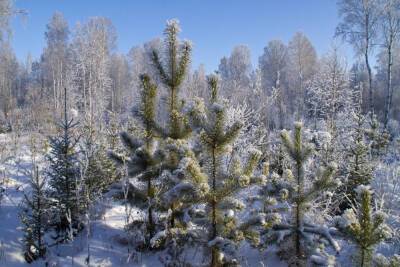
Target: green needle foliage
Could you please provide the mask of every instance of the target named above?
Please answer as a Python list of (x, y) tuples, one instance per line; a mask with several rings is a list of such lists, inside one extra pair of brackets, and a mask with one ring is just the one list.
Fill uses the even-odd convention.
[(369, 122), (369, 129), (367, 129), (366, 133), (370, 142), (371, 156), (375, 158), (376, 158), (382, 155), (385, 150), (386, 149), (389, 142), (390, 136), (386, 130), (387, 129), (381, 129), (381, 125), (375, 113), (371, 118)]
[[(152, 123), (152, 129), (154, 133), (163, 138), (163, 144), (166, 157), (163, 164), (165, 169), (170, 171), (170, 175), (165, 175), (165, 185), (168, 188), (163, 202), (169, 205), (170, 215), (169, 227), (173, 228), (177, 225), (176, 221), (176, 217), (182, 214), (184, 203), (179, 198), (180, 193), (190, 196), (195, 189), (193, 184), (201, 184), (202, 177), (199, 173), (195, 174), (197, 168), (194, 155), (188, 145), (187, 139), (191, 133), (191, 129), (187, 115), (183, 112), (184, 102), (179, 96), (179, 92), (181, 88), (189, 66), (192, 48), (190, 42), (186, 41), (181, 42), (178, 37), (180, 30), (179, 24), (177, 20), (169, 20), (164, 31), (164, 51), (152, 50), (152, 60), (158, 75), (154, 80), (159, 80), (167, 91), (166, 109), (168, 113), (168, 118), (167, 127), (164, 128), (154, 121), (154, 116)], [(183, 158), (186, 163), (185, 169), (189, 166), (192, 172), (190, 176), (194, 183), (186, 184), (188, 183), (180, 184), (183, 182), (181, 165)]]
[[(183, 249), (198, 233), (187, 227), (190, 223), (189, 211), (208, 190), (207, 178), (202, 172), (188, 141), (191, 131), (188, 116), (184, 111), (184, 101), (180, 99), (178, 95), (190, 61), (191, 47), (190, 42), (180, 42), (178, 38), (179, 26), (176, 20), (167, 21), (164, 42), (164, 49), (161, 53), (155, 49), (152, 53), (152, 59), (158, 75), (152, 79), (147, 74), (141, 75), (142, 87), (141, 105), (138, 115), (143, 125), (144, 139), (133, 138), (125, 132), (121, 135), (123, 143), (128, 150), (128, 157), (122, 157), (111, 153), (111, 157), (121, 164), (127, 166), (129, 176), (142, 183), (129, 182), (129, 190), (135, 204), (147, 212), (147, 218), (143, 219), (138, 218), (127, 227), (138, 229), (145, 229), (144, 247), (158, 249), (167, 248), (167, 253), (170, 257), (164, 260), (166, 265), (177, 263)], [(157, 102), (157, 86), (152, 80), (161, 82), (161, 88), (167, 89), (166, 105), (168, 116), (166, 127), (157, 122), (157, 108), (161, 107)]]
[(88, 155), (87, 162), (87, 166), (84, 173), (84, 181), (86, 189), (88, 194), (89, 202), (91, 202), (95, 200), (103, 194), (112, 183), (119, 179), (120, 174), (113, 163), (108, 156), (106, 150), (103, 145), (99, 145), (95, 150)]
[(174, 139), (185, 139), (191, 131), (187, 117), (182, 113), (183, 104), (183, 100), (180, 100), (178, 96), (182, 83), (186, 75), (190, 61), (192, 48), (189, 41), (180, 42), (178, 35), (180, 31), (178, 20), (168, 20), (164, 34), (164, 50), (162, 55), (160, 51), (154, 50), (153, 49), (152, 56), (153, 63), (159, 74), (157, 78), (161, 81), (163, 85), (168, 91), (168, 97), (167, 101), (169, 116), (169, 121), (167, 129), (163, 129), (154, 123), (155, 129), (164, 136)]
[(345, 191), (348, 199), (341, 203), (340, 207), (343, 211), (351, 207), (355, 203), (357, 199), (357, 195), (355, 189), (360, 185), (368, 185), (372, 179), (372, 174), (373, 170), (368, 158), (370, 150), (369, 146), (365, 142), (365, 130), (363, 126), (365, 122), (365, 117), (360, 113), (358, 112), (354, 114), (356, 123), (353, 134), (351, 143), (348, 148), (347, 155), (348, 164), (347, 165), (347, 180), (345, 184)]
[(211, 250), (211, 260), (210, 266), (222, 266), (231, 265), (237, 263), (237, 257), (234, 244), (244, 239), (245, 232), (239, 228), (235, 213), (244, 208), (245, 204), (239, 200), (235, 199), (234, 194), (240, 190), (250, 185), (251, 182), (255, 180), (253, 174), (261, 156), (261, 152), (255, 150), (251, 152), (247, 161), (242, 166), (240, 158), (233, 159), (228, 170), (226, 169), (223, 162), (229, 153), (230, 146), (237, 137), (243, 124), (237, 122), (230, 126), (226, 126), (225, 110), (223, 106), (218, 103), (218, 90), (217, 92), (218, 81), (216, 75), (208, 76), (208, 81), (211, 94), (209, 107), (206, 111), (197, 109), (192, 111), (192, 122), (200, 129), (199, 138), (204, 149), (202, 157), (203, 168), (208, 178), (209, 190), (204, 199), (208, 216), (205, 225), (209, 233), (208, 245)]
[(356, 189), (358, 202), (355, 208), (347, 210), (343, 216), (345, 219), (347, 227), (344, 229), (349, 236), (357, 245), (359, 250), (359, 254), (357, 258), (357, 262), (360, 267), (367, 267), (372, 266), (372, 260), (373, 250), (376, 245), (390, 236), (390, 231), (387, 225), (384, 223), (386, 215), (380, 211), (374, 212), (372, 206), (372, 192), (368, 186), (361, 185)]
[[(97, 131), (91, 122), (88, 119), (82, 128), (80, 146), (80, 150), (82, 153), (84, 158), (82, 161), (82, 171), (83, 183), (86, 196), (86, 202), (85, 204), (87, 208), (92, 204), (94, 200), (101, 196), (108, 188), (112, 183), (119, 179), (120, 175), (113, 161), (108, 157), (105, 143), (106, 139), (103, 139), (99, 131)], [(113, 144), (108, 143), (112, 146)]]
[[(146, 248), (161, 248), (168, 240), (184, 232), (180, 230), (171, 230), (175, 228), (180, 228), (184, 226), (182, 219), (184, 215), (184, 208), (190, 205), (196, 198), (197, 184), (206, 184), (193, 154), (187, 145), (185, 140), (176, 140), (158, 135), (160, 128), (155, 124), (157, 87), (150, 79), (149, 75), (141, 75), (142, 84), (141, 105), (138, 115), (143, 125), (144, 135), (143, 139), (135, 138), (126, 133), (121, 133), (121, 138), (128, 151), (128, 157), (122, 157), (112, 152), (110, 156), (120, 164), (127, 166), (129, 177), (134, 177), (137, 182), (129, 182), (129, 191), (134, 205), (142, 209), (147, 215), (145, 219), (137, 218), (128, 227), (137, 231), (146, 233), (142, 245)], [(167, 210), (167, 222), (157, 221), (156, 217)], [(180, 220), (176, 221), (178, 216)]]
[(20, 219), (23, 225), (23, 229), (24, 235), (23, 239), (25, 250), (24, 256), (26, 261), (30, 263), (36, 259), (44, 257), (46, 252), (46, 246), (44, 238), (44, 233), (47, 226), (47, 222), (46, 220), (48, 216), (49, 206), (49, 202), (45, 194), (45, 181), (40, 177), (38, 168), (35, 167), (30, 179), (30, 184), (31, 194), (24, 194), (24, 199), (22, 203), (22, 210), (20, 214)]
[(59, 134), (49, 140), (51, 150), (47, 158), (49, 163), (49, 167), (46, 173), (48, 178), (49, 186), (49, 197), (54, 200), (53, 206), (54, 214), (53, 222), (57, 233), (56, 239), (61, 239), (58, 241), (63, 241), (70, 240), (73, 235), (82, 228), (80, 217), (82, 213), (83, 197), (81, 194), (79, 186), (81, 177), (78, 155), (76, 147), (79, 140), (73, 136), (73, 131), (77, 124), (74, 120), (68, 118), (67, 109), (67, 97), (65, 88), (64, 117), (59, 126)]
[(339, 183), (332, 178), (337, 166), (333, 163), (325, 168), (321, 168), (313, 181), (306, 181), (312, 185), (306, 187), (305, 165), (307, 161), (313, 154), (313, 150), (311, 146), (303, 141), (302, 136), (302, 123), (295, 123), (295, 127), (293, 131), (293, 135), (291, 138), (286, 130), (282, 131), (281, 136), (282, 142), (287, 152), (293, 163), (293, 178), (288, 189), (290, 193), (289, 199), (293, 206), (293, 217), (290, 225), (277, 225), (273, 228), (277, 230), (290, 230), (292, 234), (294, 248), (289, 248), (295, 252), (294, 256), (290, 261), (294, 259), (296, 265), (301, 266), (306, 258), (307, 251), (302, 240), (309, 240), (306, 234), (317, 234), (327, 239), (336, 250), (340, 250), (337, 244), (331, 237), (329, 231), (321, 231), (317, 226), (305, 224), (305, 213), (310, 202), (317, 197), (320, 193), (330, 189), (335, 188)]
[(374, 266), (379, 267), (396, 267), (400, 266), (400, 255), (396, 254), (389, 258), (387, 258), (381, 254), (379, 254), (374, 257)]
[[(163, 185), (165, 193), (163, 193), (162, 204), (168, 205), (169, 215), (169, 229), (184, 227), (187, 223), (184, 218), (185, 210), (190, 207), (193, 202), (208, 189), (204, 176), (201, 172), (195, 156), (188, 143), (188, 139), (192, 131), (189, 122), (188, 116), (184, 111), (184, 101), (179, 98), (179, 92), (186, 75), (190, 61), (192, 48), (190, 43), (186, 41), (181, 42), (178, 37), (180, 30), (178, 20), (169, 20), (164, 33), (164, 47), (163, 51), (154, 50), (152, 53), (152, 60), (159, 76), (154, 79), (162, 82), (162, 88), (166, 88), (167, 92), (166, 109), (168, 113), (168, 118), (167, 127), (163, 128), (153, 120), (152, 124), (152, 128), (155, 134), (162, 137), (162, 146), (165, 156), (163, 163)], [(172, 235), (170, 229), (167, 235)]]
[(154, 131), (155, 111), (157, 88), (155, 84), (151, 83), (150, 78), (146, 75), (141, 75), (142, 86), (141, 97), (141, 106), (139, 112), (139, 118), (143, 125), (144, 131), (144, 136), (143, 140), (133, 137), (125, 132), (121, 133), (121, 139), (123, 144), (127, 151), (127, 156), (124, 157), (112, 152), (110, 153), (110, 157), (120, 165), (127, 166), (128, 176), (136, 178), (139, 183), (129, 183), (129, 195), (133, 204), (144, 211), (147, 215), (145, 219), (137, 218), (128, 227), (132, 230), (145, 233), (142, 247), (150, 248), (150, 241), (154, 236), (156, 229), (156, 224), (154, 216), (154, 210), (159, 199), (158, 193), (161, 191), (156, 190), (156, 186), (159, 182), (159, 177), (162, 163), (165, 157), (163, 151), (155, 147)]

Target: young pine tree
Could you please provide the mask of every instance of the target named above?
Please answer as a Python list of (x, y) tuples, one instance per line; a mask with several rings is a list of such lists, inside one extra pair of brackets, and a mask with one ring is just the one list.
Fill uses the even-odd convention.
[(178, 35), (180, 31), (178, 20), (168, 20), (164, 35), (164, 48), (162, 52), (155, 50), (152, 51), (152, 58), (153, 64), (156, 68), (156, 77), (153, 79), (161, 82), (161, 87), (166, 89), (166, 94), (165, 109), (168, 116), (165, 128), (163, 127), (153, 119), (149, 123), (155, 135), (161, 138), (160, 143), (160, 147), (164, 152), (162, 179), (162, 195), (160, 203), (168, 210), (168, 230), (159, 232), (153, 243), (159, 243), (168, 236), (176, 245), (178, 236), (184, 236), (187, 232), (185, 229), (188, 222), (187, 212), (198, 197), (208, 190), (208, 186), (204, 176), (201, 172), (195, 156), (189, 145), (189, 138), (192, 131), (189, 122), (188, 116), (184, 110), (184, 100), (179, 97), (179, 93), (186, 75), (190, 61), (191, 55), (191, 44), (187, 41), (180, 42)]
[(192, 48), (190, 42), (186, 41), (182, 42), (179, 41), (178, 35), (180, 31), (179, 22), (176, 20), (168, 20), (164, 35), (164, 53), (162, 54), (158, 51), (154, 49), (152, 52), (153, 65), (156, 67), (158, 75), (155, 79), (160, 80), (162, 84), (167, 90), (167, 97), (168, 125), (165, 130), (154, 122), (153, 128), (158, 131), (158, 133), (175, 140), (187, 138), (191, 131), (191, 130), (187, 116), (184, 115), (183, 110), (184, 101), (179, 98), (179, 92), (186, 75), (190, 61)]
[(237, 122), (230, 126), (226, 125), (225, 111), (223, 106), (218, 101), (217, 82), (217, 77), (213, 75), (208, 78), (211, 95), (207, 111), (195, 110), (192, 111), (193, 124), (200, 128), (199, 137), (203, 147), (202, 160), (202, 167), (208, 178), (209, 191), (205, 194), (204, 201), (206, 204), (207, 219), (205, 225), (209, 233), (208, 240), (208, 245), (211, 251), (210, 258), (210, 266), (224, 266), (238, 263), (235, 246), (237, 242), (243, 240), (245, 232), (239, 227), (235, 213), (239, 210), (244, 208), (245, 204), (235, 198), (235, 193), (248, 186), (254, 181), (253, 172), (261, 156), (261, 152), (255, 150), (251, 152), (247, 161), (242, 167), (241, 159), (237, 158), (233, 159), (227, 169), (225, 160), (229, 154), (229, 147), (237, 137), (242, 127), (241, 123)]
[(373, 248), (382, 241), (390, 236), (390, 232), (387, 225), (384, 222), (385, 218), (385, 214), (378, 211), (374, 212), (372, 206), (372, 195), (373, 193), (368, 186), (361, 185), (356, 188), (358, 204), (352, 209), (348, 209), (343, 216), (345, 221), (345, 231), (349, 236), (358, 246), (359, 252), (357, 259), (358, 266), (363, 267), (368, 267), (372, 266)]
[(319, 172), (315, 175), (317, 177), (310, 181), (305, 173), (305, 165), (307, 161), (313, 154), (313, 150), (311, 146), (303, 141), (302, 134), (302, 123), (295, 123), (295, 127), (293, 131), (293, 137), (291, 138), (286, 130), (282, 131), (281, 136), (282, 142), (293, 164), (293, 177), (287, 180), (289, 181), (287, 190), (289, 200), (292, 204), (292, 218), (288, 225), (279, 224), (274, 226), (274, 230), (281, 231), (290, 231), (290, 235), (287, 235), (293, 239), (289, 243), (289, 251), (286, 251), (286, 257), (292, 250), (295, 254), (288, 258), (290, 263), (296, 266), (304, 266), (307, 256), (312, 253), (311, 248), (316, 246), (313, 242), (308, 242), (313, 239), (310, 235), (318, 235), (325, 238), (333, 246), (336, 251), (340, 251), (338, 245), (333, 239), (328, 229), (323, 226), (319, 226), (306, 222), (305, 215), (311, 201), (315, 199), (320, 193), (336, 187), (339, 183), (332, 178), (336, 168), (336, 164), (332, 164), (324, 168), (320, 168)]
[(79, 218), (82, 211), (82, 198), (79, 186), (81, 177), (78, 156), (76, 148), (78, 141), (73, 135), (73, 131), (77, 124), (74, 120), (68, 118), (66, 89), (65, 88), (64, 109), (64, 117), (60, 124), (58, 124), (59, 130), (58, 135), (49, 139), (50, 147), (50, 152), (47, 158), (49, 165), (47, 172), (49, 187), (48, 195), (53, 201), (52, 205), (54, 226), (57, 233), (55, 239), (62, 242), (71, 239), (71, 236), (77, 232), (82, 226)]
[(133, 182), (129, 184), (130, 195), (134, 197), (133, 201), (135, 206), (143, 210), (147, 215), (143, 218), (137, 218), (128, 228), (136, 228), (131, 230), (144, 233), (144, 237), (142, 246), (150, 248), (150, 241), (154, 236), (157, 224), (154, 213), (157, 208), (157, 203), (159, 199), (157, 187), (160, 183), (159, 178), (162, 162), (164, 158), (163, 151), (156, 147), (153, 126), (155, 119), (156, 98), (157, 88), (155, 84), (151, 83), (150, 78), (146, 75), (141, 75), (142, 88), (141, 95), (141, 106), (138, 113), (140, 121), (142, 122), (144, 134), (143, 140), (133, 137), (125, 132), (121, 133), (121, 139), (123, 144), (127, 151), (127, 157), (123, 157), (111, 151), (110, 156), (120, 165), (126, 165), (128, 170), (128, 176), (134, 178), (138, 183)]
[(38, 167), (35, 166), (30, 179), (30, 187), (31, 191), (30, 194), (24, 194), (24, 199), (22, 203), (22, 209), (20, 215), (20, 219), (23, 225), (23, 229), (24, 235), (23, 240), (25, 249), (24, 250), (25, 260), (29, 263), (37, 259), (45, 256), (46, 250), (46, 246), (44, 238), (44, 234), (47, 224), (46, 220), (49, 212), (49, 202), (45, 194), (45, 180), (40, 178)]
[[(114, 159), (121, 164), (125, 163), (128, 168), (128, 175), (141, 183), (134, 183), (130, 182), (129, 187), (135, 198), (136, 207), (140, 205), (147, 217), (134, 222), (136, 226), (145, 228), (145, 247), (160, 248), (168, 245), (169, 248), (177, 248), (176, 244), (181, 237), (189, 233), (185, 228), (188, 223), (188, 210), (201, 193), (207, 190), (207, 185), (194, 154), (190, 148), (188, 140), (191, 130), (188, 119), (183, 110), (184, 102), (178, 96), (179, 91), (187, 70), (190, 59), (191, 45), (187, 42), (180, 43), (178, 39), (179, 26), (177, 21), (173, 20), (167, 22), (164, 41), (164, 55), (155, 49), (152, 53), (152, 59), (158, 75), (152, 80), (159, 81), (167, 91), (165, 105), (165, 109), (168, 116), (165, 127), (156, 121), (157, 108), (164, 108), (156, 103), (157, 87), (148, 75), (141, 75), (142, 89), (141, 105), (138, 114), (143, 126), (144, 139), (130, 137), (126, 132), (121, 135), (123, 142), (129, 151), (128, 157), (124, 158), (117, 155), (111, 154)], [(175, 246), (170, 246), (169, 240)], [(174, 259), (178, 254), (175, 249), (175, 254)]]

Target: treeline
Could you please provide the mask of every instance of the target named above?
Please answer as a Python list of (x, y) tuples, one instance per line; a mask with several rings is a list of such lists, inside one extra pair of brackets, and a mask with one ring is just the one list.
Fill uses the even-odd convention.
[[(262, 120), (271, 129), (280, 129), (290, 126), (293, 120), (306, 119), (334, 115), (314, 112), (317, 106), (321, 106), (321, 99), (312, 99), (315, 94), (314, 89), (316, 85), (326, 92), (345, 90), (348, 95), (356, 93), (361, 94), (363, 112), (376, 114), (385, 127), (397, 128), (400, 114), (398, 104), (400, 100), (399, 87), (400, 58), (398, 56), (398, 7), (395, 1), (339, 1), (339, 15), (343, 18), (336, 31), (336, 37), (341, 36), (353, 46), (357, 56), (354, 63), (349, 67), (335, 46), (324, 55), (317, 55), (312, 43), (304, 33), (296, 33), (287, 45), (279, 40), (271, 40), (265, 47), (257, 65), (252, 63), (249, 48), (243, 44), (235, 47), (230, 55), (221, 59), (217, 70), (222, 79), (221, 94), (235, 101), (246, 99), (250, 107), (264, 110), (263, 114), (270, 114)], [(46, 44), (39, 59), (32, 59), (29, 55), (24, 63), (18, 62), (10, 45), (9, 38), (3, 38), (0, 49), (0, 68), (1, 84), (0, 119), (9, 127), (22, 123), (27, 127), (42, 127), (61, 114), (63, 93), (65, 86), (73, 99), (70, 104), (83, 118), (101, 125), (106, 113), (124, 114), (130, 111), (139, 94), (140, 81), (138, 77), (142, 73), (152, 71), (148, 60), (152, 50), (161, 46), (160, 39), (155, 39), (131, 49), (127, 55), (117, 52), (117, 37), (116, 30), (111, 21), (102, 17), (91, 18), (71, 29), (61, 13), (55, 13), (47, 25), (45, 34)], [(195, 69), (189, 69), (183, 85), (188, 88), (185, 97), (206, 96), (206, 73), (205, 68), (201, 65)], [(329, 108), (332, 114), (342, 105), (338, 103)], [(376, 67), (370, 63), (376, 60)], [(322, 75), (324, 83), (320, 84)]]

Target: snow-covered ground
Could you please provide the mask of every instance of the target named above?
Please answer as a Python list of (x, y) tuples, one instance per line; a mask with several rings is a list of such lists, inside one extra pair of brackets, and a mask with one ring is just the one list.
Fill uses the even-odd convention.
[[(87, 262), (88, 248), (90, 252), (90, 266), (150, 266), (154, 267), (163, 265), (154, 257), (148, 257), (144, 256), (137, 259), (132, 259), (127, 263), (129, 252), (128, 247), (123, 241), (128, 239), (124, 230), (125, 214), (125, 206), (118, 201), (113, 201), (111, 196), (107, 195), (96, 205), (96, 209), (93, 209), (93, 216), (96, 218), (91, 220), (90, 229), (88, 228), (81, 232), (71, 244), (59, 245), (51, 247), (48, 252), (47, 263), (51, 266), (88, 266)], [(0, 267), (45, 266), (45, 261), (37, 261), (32, 264), (26, 263), (23, 254), (23, 246), (22, 241), (23, 233), (21, 228), (22, 226), (19, 220), (20, 203), (24, 196), (24, 191), (29, 190), (28, 186), (29, 180), (29, 172), (32, 167), (32, 159), (30, 149), (28, 145), (24, 144), (26, 140), (22, 140), (22, 144), (17, 149), (15, 154), (11, 154), (3, 160), (0, 165), (2, 176), (3, 185), (6, 190), (0, 205)], [(0, 135), (0, 145), (10, 145), (9, 141), (5, 135)], [(88, 239), (87, 229), (90, 233)], [(47, 243), (51, 245), (51, 240)]]
[[(113, 266), (149, 266), (154, 267), (163, 266), (159, 259), (160, 254), (133, 254), (128, 243), (129, 237), (124, 228), (126, 217), (126, 207), (121, 201), (114, 197), (116, 192), (122, 189), (118, 184), (112, 186), (109, 192), (102, 197), (91, 211), (90, 227), (86, 227), (70, 244), (62, 244), (51, 246), (47, 252), (46, 260), (40, 260), (30, 264), (26, 263), (23, 254), (22, 233), (22, 226), (19, 220), (20, 203), (24, 196), (24, 191), (29, 190), (29, 172), (32, 167), (32, 154), (27, 137), (22, 137), (15, 149), (8, 150), (6, 156), (0, 157), (0, 180), (6, 190), (0, 205), (0, 267), (45, 266), (64, 267), (71, 266), (96, 266), (100, 267)], [(283, 267), (287, 266), (286, 262), (280, 261), (273, 245), (265, 251), (259, 251), (245, 243), (240, 248), (240, 255), (242, 255), (242, 266), (260, 266)], [(342, 249), (337, 259), (341, 266), (355, 266), (349, 260), (355, 252), (354, 246), (340, 238), (338, 242)], [(6, 145), (12, 148), (11, 138), (3, 134), (0, 138), (0, 147)], [(256, 193), (250, 188), (240, 193), (238, 197), (245, 199), (250, 195)], [(51, 238), (47, 237), (48, 246), (52, 244)], [(39, 165), (43, 159), (36, 159)], [(190, 255), (186, 258), (190, 262)], [(381, 247), (381, 252), (386, 248)], [(195, 265), (199, 265), (198, 261)]]
[[(20, 204), (24, 196), (24, 191), (29, 192), (29, 172), (32, 168), (32, 154), (27, 137), (22, 137), (13, 151), (8, 150), (0, 163), (0, 172), (2, 176), (3, 185), (6, 190), (0, 205), (0, 267), (45, 266), (64, 267), (71, 266), (88, 266), (88, 250), (90, 254), (90, 266), (104, 267), (109, 266), (149, 266), (154, 267), (163, 266), (155, 254), (132, 254), (127, 241), (129, 237), (124, 229), (126, 214), (125, 204), (112, 197), (115, 193), (112, 188), (96, 205), (91, 211), (92, 215), (90, 226), (81, 232), (72, 243), (51, 246), (48, 250), (46, 260), (38, 260), (31, 264), (26, 263), (23, 253), (22, 233), (22, 226), (19, 220)], [(245, 244), (240, 249), (243, 253), (243, 265), (248, 266), (268, 266), (285, 267), (285, 263), (280, 261), (272, 250), (263, 253)], [(0, 145), (12, 148), (10, 137), (3, 134), (0, 138)], [(47, 237), (48, 245), (52, 244), (51, 238)], [(37, 159), (37, 165), (41, 163), (42, 159)], [(190, 255), (187, 260), (190, 262)]]
[[(19, 212), (19, 204), (23, 198), (23, 191), (28, 183), (29, 179), (25, 172), (31, 168), (31, 158), (29, 153), (22, 153), (22, 151), (28, 152), (30, 150), (25, 144), (16, 151), (10, 151), (5, 156), (0, 163), (1, 184), (2, 184), (4, 191), (0, 204), (0, 266), (8, 266), (12, 267), (23, 266), (27, 266), (22, 253), (22, 246), (21, 239), (23, 234), (20, 228), (21, 226), (18, 216)], [(10, 140), (3, 133), (0, 137), (0, 145), (3, 146), (10, 145)], [(41, 266), (39, 263), (37, 266)]]

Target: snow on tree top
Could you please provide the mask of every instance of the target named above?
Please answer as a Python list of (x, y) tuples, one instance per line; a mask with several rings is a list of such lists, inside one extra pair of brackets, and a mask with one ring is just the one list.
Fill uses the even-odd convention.
[(172, 31), (176, 33), (182, 32), (181, 31), (180, 24), (178, 19), (174, 18), (166, 21), (167, 29), (168, 31)]
[(356, 191), (358, 195), (360, 195), (364, 193), (367, 193), (372, 194), (373, 192), (373, 191), (369, 185), (360, 185), (354, 190)]

